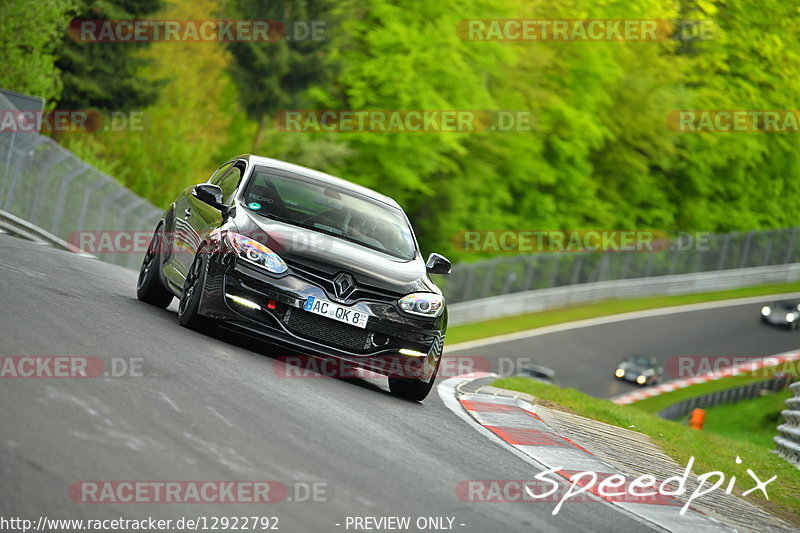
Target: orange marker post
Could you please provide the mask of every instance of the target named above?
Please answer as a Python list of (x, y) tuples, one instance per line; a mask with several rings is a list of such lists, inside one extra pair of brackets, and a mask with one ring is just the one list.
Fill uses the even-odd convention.
[(705, 410), (698, 408), (694, 408), (690, 416), (690, 427), (697, 430), (702, 430), (706, 415)]

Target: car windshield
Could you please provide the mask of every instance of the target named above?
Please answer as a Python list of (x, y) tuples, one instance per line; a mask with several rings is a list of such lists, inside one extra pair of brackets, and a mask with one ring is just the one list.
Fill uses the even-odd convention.
[(646, 356), (633, 356), (628, 359), (628, 362), (634, 365), (641, 367), (646, 367), (653, 366), (654, 363), (652, 359)]
[(289, 173), (257, 166), (242, 196), (247, 207), (263, 216), (344, 239), (404, 260), (414, 259), (416, 249), (411, 230), (402, 212), (398, 209), (348, 190)]
[(784, 309), (785, 310), (798, 310), (798, 306), (797, 303), (793, 302), (778, 302), (775, 306), (775, 307)]

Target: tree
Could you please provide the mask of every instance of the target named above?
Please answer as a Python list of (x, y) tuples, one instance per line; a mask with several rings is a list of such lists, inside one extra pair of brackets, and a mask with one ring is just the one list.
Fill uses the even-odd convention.
[[(89, 109), (124, 111), (142, 108), (156, 101), (160, 84), (139, 76), (139, 71), (148, 62), (136, 53), (150, 43), (137, 41), (103, 43), (79, 42), (65, 32), (61, 45), (57, 66), (63, 73), (63, 90), (57, 107), (68, 110)], [(139, 20), (153, 14), (163, 6), (163, 0), (78, 0), (76, 20)]]
[(30, 2), (26, 0), (4, 0), (0, 5), (0, 55), (3, 65), (0, 69), (0, 87), (42, 97), (49, 101), (58, 98), (62, 87), (59, 70), (56, 66), (56, 45), (63, 34), (71, 17), (71, 11), (74, 7), (72, 0), (40, 0), (36, 2)]
[[(248, 115), (258, 124), (252, 147), (252, 152), (257, 152), (262, 142), (267, 122), (271, 114), (279, 110), (303, 108), (309, 101), (306, 97), (306, 91), (315, 86), (324, 85), (333, 78), (333, 67), (329, 60), (329, 48), (326, 40), (296, 39), (281, 39), (273, 42), (237, 41), (229, 43), (229, 48), (234, 58), (231, 73), (239, 89), (241, 102)], [(329, 0), (286, 0), (265, 2), (261, 0), (234, 0), (234, 14), (243, 19), (309, 23), (315, 21), (331, 22), (330, 14), (333, 2)]]

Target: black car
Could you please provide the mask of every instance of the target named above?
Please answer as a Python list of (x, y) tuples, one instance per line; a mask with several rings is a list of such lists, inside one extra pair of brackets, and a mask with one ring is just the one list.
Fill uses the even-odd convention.
[(641, 386), (651, 385), (659, 382), (662, 378), (664, 370), (660, 367), (656, 358), (639, 354), (635, 354), (626, 358), (618, 364), (614, 374), (616, 378), (636, 383)]
[(778, 301), (763, 306), (761, 309), (761, 318), (764, 322), (775, 325), (784, 326), (791, 330), (799, 328), (800, 318), (800, 304), (795, 301)]
[(450, 273), (451, 263), (435, 252), (424, 262), (408, 218), (395, 201), (372, 190), (326, 174), (286, 162), (244, 154), (222, 165), (207, 182), (189, 187), (170, 205), (155, 230), (138, 278), (137, 298), (160, 307), (167, 307), (174, 296), (180, 298), (178, 318), (183, 326), (202, 331), (219, 324), (262, 337), (314, 357), (330, 358), (389, 376), (390, 390), (396, 395), (418, 401), (424, 399), (431, 390), (440, 361), (447, 324), (447, 308), (440, 290), (428, 275)]

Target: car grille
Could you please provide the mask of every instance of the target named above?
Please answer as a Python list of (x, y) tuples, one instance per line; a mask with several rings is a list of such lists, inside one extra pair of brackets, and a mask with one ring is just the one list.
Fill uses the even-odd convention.
[(289, 308), (284, 318), (284, 323), (291, 332), (303, 337), (327, 343), (345, 349), (362, 352), (366, 350), (369, 338), (369, 334), (366, 330), (353, 326), (341, 323), (334, 320), (297, 309)]
[[(320, 268), (316, 268), (307, 263), (301, 265), (298, 261), (285, 260), (291, 269), (293, 274), (303, 279), (324, 289), (329, 298), (335, 298), (335, 293), (332, 280), (337, 272), (327, 272)], [(362, 299), (393, 303), (405, 294), (394, 292), (364, 284), (356, 278), (356, 289), (346, 298), (346, 303), (351, 303)]]

